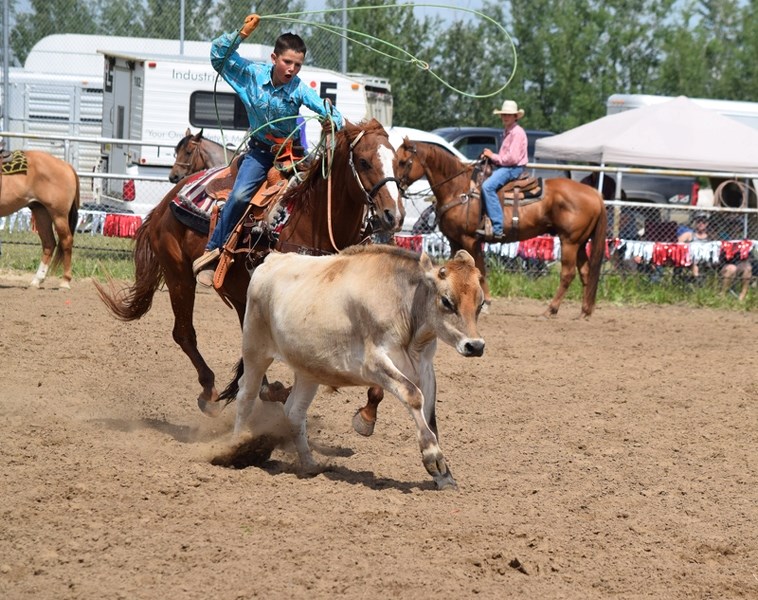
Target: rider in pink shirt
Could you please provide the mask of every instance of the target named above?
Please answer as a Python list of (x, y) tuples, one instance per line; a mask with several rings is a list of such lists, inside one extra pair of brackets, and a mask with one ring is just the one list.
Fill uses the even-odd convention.
[[(527, 148), (527, 136), (525, 130), (516, 122), (524, 116), (524, 110), (518, 108), (516, 102), (507, 99), (500, 110), (494, 110), (492, 114), (500, 114), (505, 131), (504, 139), (497, 154), (486, 148), (482, 154), (497, 167), (482, 185), (481, 190), (486, 210), (492, 223), (493, 235), (491, 241), (497, 242), (503, 240), (503, 210), (497, 195), (497, 190), (508, 182), (517, 178), (522, 174), (528, 161)], [(481, 237), (486, 235), (484, 230), (476, 230)]]

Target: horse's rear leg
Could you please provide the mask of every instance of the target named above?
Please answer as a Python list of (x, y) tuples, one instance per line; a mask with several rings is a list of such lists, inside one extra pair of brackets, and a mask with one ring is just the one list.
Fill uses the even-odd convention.
[(557, 315), (561, 303), (568, 289), (576, 274), (577, 256), (579, 246), (576, 244), (572, 244), (562, 240), (561, 253), (561, 270), (559, 286), (545, 313), (546, 317)]
[(73, 238), (73, 232), (70, 230), (67, 216), (57, 216), (54, 220), (54, 225), (58, 238), (58, 251), (62, 254), (63, 268), (63, 277), (59, 287), (65, 289), (70, 289), (70, 282), (72, 279), (72, 260)]
[(40, 263), (36, 272), (31, 282), (32, 287), (39, 288), (46, 278), (51, 261), (56, 245), (52, 220), (44, 206), (34, 203), (30, 207), (34, 217), (35, 226), (42, 245), (42, 255)]
[(580, 278), (583, 288), (582, 311), (580, 316), (587, 317), (591, 314), (594, 303), (594, 299), (590, 299), (590, 289), (589, 285), (590, 271), (589, 257), (586, 252), (586, 244), (581, 244), (578, 249), (577, 255), (576, 268)]
[(170, 273), (164, 268), (164, 275), (174, 315), (173, 339), (190, 359), (198, 374), (198, 380), (202, 388), (202, 392), (198, 397), (198, 405), (202, 412), (209, 416), (217, 416), (223, 408), (224, 404), (218, 401), (218, 392), (215, 387), (215, 375), (203, 358), (198, 349), (196, 331), (193, 324), (193, 314), (195, 299), (195, 280), (190, 267), (178, 273)]
[(367, 396), (367, 404), (356, 412), (353, 418), (352, 424), (356, 432), (364, 436), (369, 436), (373, 434), (377, 417), (378, 406), (384, 396), (384, 392), (381, 387), (375, 386), (368, 389)]

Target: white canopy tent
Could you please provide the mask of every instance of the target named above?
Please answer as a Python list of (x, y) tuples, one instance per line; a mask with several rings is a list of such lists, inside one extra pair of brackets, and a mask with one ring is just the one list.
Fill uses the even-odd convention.
[(681, 96), (669, 101), (630, 110), (601, 118), (561, 134), (536, 140), (535, 155), (537, 159), (558, 159), (573, 162), (585, 162), (687, 170), (720, 171), (734, 173), (758, 173), (758, 130), (701, 107), (686, 97)]

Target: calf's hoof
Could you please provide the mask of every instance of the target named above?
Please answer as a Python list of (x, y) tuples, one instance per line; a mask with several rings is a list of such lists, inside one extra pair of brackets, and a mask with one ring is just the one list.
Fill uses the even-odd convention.
[(370, 421), (364, 418), (360, 410), (358, 410), (355, 414), (352, 420), (352, 424), (355, 431), (359, 434), (363, 436), (368, 437), (372, 435), (374, 431), (375, 427), (375, 421)]

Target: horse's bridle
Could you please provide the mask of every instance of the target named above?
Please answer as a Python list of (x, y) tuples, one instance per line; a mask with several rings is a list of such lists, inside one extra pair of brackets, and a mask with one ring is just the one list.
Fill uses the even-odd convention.
[[(373, 186), (370, 191), (367, 191), (355, 167), (353, 150), (365, 134), (365, 130), (361, 130), (360, 132), (350, 144), (348, 160), (352, 173), (364, 195), (364, 203), (369, 207), (369, 217), (374, 214), (376, 206), (374, 201), (374, 197), (381, 187), (392, 181), (394, 181), (401, 190), (399, 179), (392, 177), (386, 177), (382, 179)], [(331, 206), (332, 202), (331, 185), (331, 164), (332, 158), (327, 151), (325, 158), (328, 164), (327, 189), (327, 205), (328, 227), (330, 239), (332, 246), (336, 252), (340, 251), (334, 240), (332, 224), (332, 210)], [(331, 148), (332, 154), (334, 149), (332, 144)]]
[(194, 147), (187, 162), (181, 162), (177, 161), (173, 164), (184, 167), (191, 169), (195, 159), (200, 150), (200, 142), (195, 140), (191, 139), (187, 141), (187, 145), (194, 144)]
[(355, 168), (353, 151), (358, 142), (360, 141), (365, 133), (365, 130), (362, 130), (351, 143), (349, 147), (349, 164), (353, 174), (358, 184), (364, 195), (364, 201), (372, 211), (375, 210), (375, 206), (374, 197), (381, 187), (390, 182), (395, 182), (402, 191), (401, 181), (394, 177), (386, 177), (382, 179), (373, 186), (370, 191), (366, 190)]
[[(409, 145), (404, 142), (402, 145), (411, 156), (405, 163), (403, 167), (403, 172), (400, 178), (400, 184), (399, 184), (404, 194), (411, 182), (408, 181), (413, 164), (414, 157), (418, 157), (417, 147), (416, 144)], [(421, 167), (424, 168), (423, 162)]]

